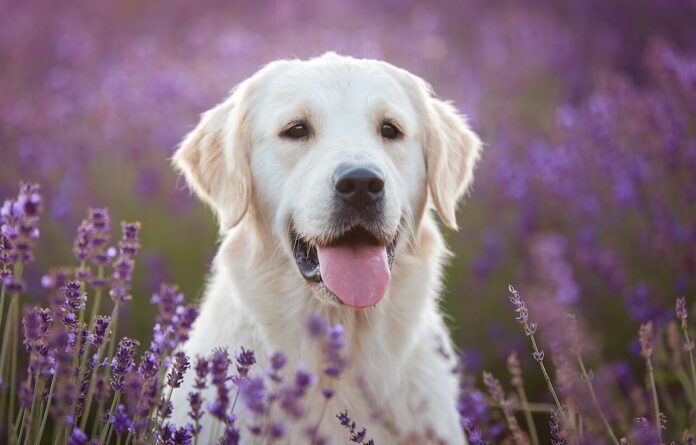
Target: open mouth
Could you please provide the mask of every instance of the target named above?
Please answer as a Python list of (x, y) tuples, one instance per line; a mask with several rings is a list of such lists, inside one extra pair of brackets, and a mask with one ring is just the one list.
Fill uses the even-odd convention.
[(293, 253), (300, 272), (308, 282), (315, 283), (329, 291), (343, 303), (351, 307), (362, 308), (372, 306), (380, 301), (387, 289), (398, 235), (386, 242), (380, 240), (364, 227), (357, 226), (326, 243), (318, 243), (307, 239), (292, 231)]

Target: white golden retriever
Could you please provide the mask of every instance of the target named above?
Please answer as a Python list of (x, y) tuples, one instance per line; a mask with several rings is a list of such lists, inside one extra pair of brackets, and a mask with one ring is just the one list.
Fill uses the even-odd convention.
[[(195, 193), (218, 213), (223, 238), (198, 318), (184, 350), (190, 357), (208, 356), (215, 346), (252, 348), (256, 353), (258, 373), (266, 369), (273, 352), (284, 351), (290, 370), (302, 365), (320, 377), (305, 400), (305, 426), (311, 426), (325, 413), (318, 432), (332, 443), (347, 443), (349, 432), (336, 421), (335, 414), (346, 409), (361, 429), (364, 425), (376, 444), (415, 443), (413, 432), (420, 434), (420, 442), (466, 443), (456, 408), (458, 381), (452, 370), (454, 363), (452, 344), (438, 305), (443, 263), (448, 253), (430, 208), (434, 208), (444, 225), (456, 229), (455, 211), (470, 182), (482, 146), (479, 139), (452, 105), (434, 97), (428, 84), (416, 76), (382, 61), (356, 59), (330, 53), (307, 61), (283, 60), (270, 63), (237, 87), (227, 99), (204, 114), (199, 124), (184, 140), (172, 160)], [(344, 325), (350, 368), (334, 383), (335, 394), (324, 411), (322, 364), (321, 343), (308, 337), (305, 324), (312, 313)], [(186, 422), (187, 396), (194, 384), (191, 371), (173, 398), (175, 422)], [(310, 443), (302, 427), (296, 425), (281, 443)], [(243, 436), (249, 437), (243, 403), (238, 403), (235, 410)], [(213, 418), (203, 418), (204, 435), (212, 430)]]

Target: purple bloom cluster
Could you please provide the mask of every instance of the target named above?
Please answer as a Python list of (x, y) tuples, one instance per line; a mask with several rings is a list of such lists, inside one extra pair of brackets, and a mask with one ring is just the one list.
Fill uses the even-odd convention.
[(135, 258), (140, 248), (139, 237), (140, 224), (123, 222), (122, 225), (122, 237), (118, 244), (118, 252), (113, 261), (113, 272), (111, 278), (111, 283), (110, 295), (113, 301), (126, 301), (131, 299), (129, 292), (130, 285), (135, 264)]
[(19, 192), (15, 200), (6, 199), (0, 208), (0, 276), (3, 286), (11, 290), (21, 291), (26, 287), (19, 277), (15, 277), (11, 269), (16, 263), (28, 263), (33, 261), (34, 257), (32, 249), (33, 243), (39, 236), (39, 216), (42, 209), (42, 198), (37, 184), (21, 184)]
[(357, 443), (362, 443), (366, 445), (374, 445), (373, 439), (366, 440), (367, 431), (365, 427), (359, 430), (358, 431), (356, 424), (350, 417), (347, 410), (345, 410), (335, 415), (342, 426), (349, 430), (349, 441)]
[(120, 341), (114, 357), (111, 364), (113, 369), (112, 370), (111, 386), (114, 391), (119, 391), (122, 389), (126, 374), (135, 366), (134, 358), (139, 341), (127, 338), (120, 339)]

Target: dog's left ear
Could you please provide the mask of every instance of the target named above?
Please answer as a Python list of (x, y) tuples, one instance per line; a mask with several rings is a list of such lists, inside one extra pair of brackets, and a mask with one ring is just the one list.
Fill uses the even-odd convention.
[(248, 159), (248, 138), (246, 134), (246, 118), (243, 106), (246, 86), (242, 82), (226, 100), (204, 113), (196, 127), (184, 139), (172, 159), (175, 168), (184, 175), (189, 186), (201, 200), (207, 203), (216, 211), (221, 233), (237, 225), (246, 213), (251, 199), (251, 174)]
[(473, 171), (476, 163), (480, 156), (482, 145), (481, 140), (470, 128), (465, 117), (450, 103), (436, 98), (429, 94), (426, 106), (426, 163), (428, 187), (437, 212), (444, 225), (457, 230), (456, 213), (458, 202), (467, 191), (473, 179)]

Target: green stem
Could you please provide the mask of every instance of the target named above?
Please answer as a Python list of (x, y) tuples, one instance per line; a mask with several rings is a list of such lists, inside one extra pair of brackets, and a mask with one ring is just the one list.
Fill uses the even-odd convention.
[(35, 439), (34, 445), (40, 445), (43, 434), (46, 424), (52, 401), (55, 385), (57, 378), (57, 369), (53, 375), (44, 411), (39, 430)]
[(691, 382), (689, 376), (683, 366), (680, 366), (675, 369), (675, 374), (680, 382), (681, 385), (692, 407), (696, 408), (696, 400)]
[[(565, 424), (568, 425), (568, 420), (565, 411), (562, 406), (558, 397), (553, 387), (552, 382), (547, 372), (542, 360), (538, 360), (544, 378), (556, 404)], [(537, 355), (541, 354), (538, 347), (533, 334), (531, 334), (530, 337), (533, 347), (533, 348)], [(525, 323), (525, 328), (528, 328), (526, 321)]]
[(4, 282), (3, 283), (0, 289), (0, 330), (2, 327), (3, 322), (4, 306), (6, 292), (6, 288)]
[(650, 357), (646, 357), (649, 379), (651, 387), (652, 399), (654, 409), (655, 419), (656, 425), (655, 425), (658, 438), (658, 443), (662, 443), (661, 431), (660, 412), (659, 406), (656, 386), (654, 377), (654, 373), (652, 363)]
[(688, 352), (690, 364), (691, 375), (693, 392), (694, 396), (696, 396), (696, 364), (694, 358), (692, 340), (690, 339), (686, 325), (682, 325), (683, 331), (686, 343), (689, 347)]
[[(165, 406), (164, 404), (165, 409), (170, 402), (174, 388), (170, 386), (166, 401)], [(155, 429), (158, 429), (160, 420), (159, 417), (159, 411), (155, 411), (155, 418), (154, 425)], [(161, 421), (164, 422), (164, 417), (163, 415)]]
[[(27, 414), (27, 410), (21, 407), (18, 417), (17, 421), (22, 423), (13, 425), (12, 426), (13, 431), (16, 431), (18, 425), (20, 426), (20, 430), (18, 435), (16, 437), (16, 444), (22, 443), (21, 439), (24, 431)], [(28, 440), (29, 436), (29, 432), (27, 432), (27, 437), (25, 440), (25, 444)]]
[(82, 417), (80, 421), (80, 429), (84, 432), (88, 420), (91, 407), (92, 399), (96, 384), (95, 380), (96, 374), (98, 370), (98, 364), (102, 358), (103, 351), (107, 343), (103, 343), (98, 349), (97, 355), (97, 359), (93, 368), (90, 378), (90, 382), (86, 399), (86, 405), (83, 411)]
[(13, 308), (13, 316), (12, 325), (14, 332), (11, 344), (10, 378), (10, 389), (9, 418), (9, 422), (12, 423), (14, 419), (16, 396), (18, 357), (19, 329), (18, 316), (19, 318), (19, 296), (17, 292), (12, 298), (16, 298), (16, 303)]
[(104, 443), (108, 443), (108, 439), (110, 438), (111, 430), (111, 424), (109, 420), (113, 414), (116, 407), (120, 398), (120, 392), (116, 392), (113, 399), (111, 407), (108, 412), (106, 417), (107, 421), (106, 426), (102, 430), (99, 441), (99, 445), (103, 445)]
[(234, 413), (234, 411), (238, 398), (240, 392), (240, 388), (238, 388), (236, 392), (235, 396), (231, 409), (231, 413)]
[(539, 445), (539, 439), (538, 434), (529, 405), (527, 397), (523, 385), (519, 384), (521, 385), (516, 385), (517, 392), (520, 399), (521, 405), (530, 434), (532, 443), (534, 445)]
[(592, 399), (595, 406), (600, 415), (600, 417), (612, 440), (615, 445), (619, 445), (619, 441), (616, 436), (598, 401), (595, 391), (592, 384), (588, 373), (585, 368), (584, 363), (580, 355), (576, 354), (577, 359), (582, 373), (583, 378), (586, 382)]
[[(39, 384), (39, 367), (35, 370), (34, 383), (34, 391), (32, 396), (32, 400), (30, 409), (29, 420), (29, 424), (27, 428), (27, 436), (24, 443), (27, 444), (29, 443), (31, 436), (33, 424), (34, 414), (36, 403), (37, 395), (42, 388)], [(22, 424), (22, 429), (24, 426), (24, 421)], [(20, 433), (21, 436), (21, 430)]]
[[(73, 367), (75, 367), (80, 363), (82, 358), (79, 353), (80, 345), (82, 341), (82, 336), (83, 332), (82, 327), (84, 320), (84, 316), (86, 308), (86, 301), (84, 301), (78, 313), (78, 318), (77, 329), (78, 329), (76, 342), (75, 343), (75, 350), (73, 356)], [(80, 291), (86, 294), (86, 284), (83, 279), (80, 283)], [(81, 270), (85, 269), (85, 261), (82, 261), (80, 265)]]
[[(547, 403), (540, 403), (528, 402), (528, 410), (533, 413), (542, 413), (549, 414), (555, 411), (556, 409), (554, 405)], [(523, 409), (520, 403), (516, 403), (512, 401), (507, 401), (509, 407), (514, 410), (522, 411)], [(502, 405), (493, 401), (489, 398), (486, 399), (486, 404), (491, 407), (499, 408), (503, 408)]]
[[(7, 318), (4, 328), (2, 341), (2, 345), (0, 348), (0, 375), (7, 376), (10, 372), (7, 359), (11, 349), (10, 343), (14, 342), (12, 326), (12, 315), (14, 312), (13, 307), (17, 304), (17, 300), (13, 295), (9, 304)], [(5, 415), (8, 408), (7, 404), (9, 393), (6, 382), (0, 391), (2, 396), (0, 402), (0, 419), (5, 419)], [(7, 442), (9, 443), (10, 440), (9, 435)], [(8, 434), (11, 432), (8, 428)]]
[[(102, 299), (103, 289), (102, 287), (97, 287), (95, 290), (95, 299), (91, 311), (89, 325), (91, 326), (93, 325), (98, 314)], [(97, 277), (100, 282), (103, 279), (104, 271), (104, 266), (100, 265), (98, 268)]]
[[(118, 322), (118, 317), (120, 305), (120, 300), (117, 299), (112, 310), (110, 326), (111, 337), (109, 341), (108, 357), (113, 357), (115, 350), (116, 331)], [(101, 416), (96, 415), (92, 429), (92, 434), (95, 434), (99, 429), (101, 422)], [(104, 401), (103, 399), (99, 401), (97, 413), (102, 413), (104, 408)], [(105, 374), (105, 381), (108, 381), (111, 373), (109, 368), (107, 368)]]

